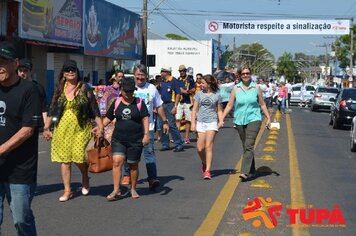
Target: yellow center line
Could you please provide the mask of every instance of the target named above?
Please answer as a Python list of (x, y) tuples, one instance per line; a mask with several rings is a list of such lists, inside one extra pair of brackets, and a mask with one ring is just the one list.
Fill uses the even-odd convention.
[[(200, 226), (195, 233), (195, 236), (205, 236), (214, 235), (214, 234), (222, 219), (230, 202), (237, 187), (240, 182), (240, 178), (236, 178), (236, 175), (230, 175), (226, 183), (223, 188), (220, 192), (212, 207), (204, 220)], [(260, 140), (265, 129), (265, 125), (261, 125), (259, 133), (256, 139), (255, 146), (256, 147)], [(242, 161), (242, 155), (235, 167), (236, 170), (240, 170)]]
[[(289, 158), (290, 178), (291, 201), (291, 206), (297, 206), (295, 207), (305, 206), (305, 202), (303, 190), (302, 183), (299, 166), (295, 141), (294, 134), (291, 123), (290, 115), (288, 113), (286, 116), (286, 120), (288, 139)], [(292, 226), (292, 236), (309, 236), (309, 229), (306, 227), (302, 227)]]

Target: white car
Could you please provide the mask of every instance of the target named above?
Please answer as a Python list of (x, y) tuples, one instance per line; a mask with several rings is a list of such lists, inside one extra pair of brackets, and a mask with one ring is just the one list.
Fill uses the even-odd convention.
[(354, 117), (353, 117), (351, 125), (350, 136), (350, 148), (351, 152), (356, 152), (356, 116)]
[[(292, 92), (290, 101), (292, 105), (293, 104), (300, 103), (301, 101), (301, 96), (300, 94), (302, 85), (303, 84), (300, 83), (292, 85)], [(306, 92), (304, 95), (304, 102), (310, 103), (316, 89), (314, 85), (309, 84), (305, 84), (306, 88)]]

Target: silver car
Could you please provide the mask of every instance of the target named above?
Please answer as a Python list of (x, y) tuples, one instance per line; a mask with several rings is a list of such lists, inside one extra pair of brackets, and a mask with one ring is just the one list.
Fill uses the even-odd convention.
[(339, 89), (338, 88), (330, 87), (324, 87), (320, 86), (319, 88), (318, 86), (314, 94), (314, 95), (311, 99), (311, 103), (310, 107), (311, 111), (315, 111), (319, 109), (329, 109), (329, 111), (333, 103), (332, 99), (335, 99), (336, 95), (339, 93)]

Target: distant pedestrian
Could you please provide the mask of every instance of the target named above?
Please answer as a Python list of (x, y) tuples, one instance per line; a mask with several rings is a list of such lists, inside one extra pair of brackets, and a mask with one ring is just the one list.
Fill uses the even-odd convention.
[(185, 144), (190, 144), (190, 137), (189, 137), (191, 122), (191, 110), (193, 103), (193, 96), (195, 92), (195, 83), (193, 77), (193, 76), (187, 74), (187, 69), (184, 65), (180, 65), (178, 69), (180, 76), (178, 79), (181, 83), (180, 90), (181, 94), (181, 98), (178, 104), (176, 118), (176, 123), (178, 130), (180, 130), (181, 124), (181, 122), (184, 116), (185, 124), (185, 135), (184, 140)]
[[(163, 101), (163, 106), (169, 126), (170, 133), (175, 145), (174, 152), (180, 152), (184, 151), (183, 142), (178, 129), (176, 125), (176, 121), (175, 116), (177, 112), (177, 108), (181, 97), (180, 84), (178, 80), (171, 75), (172, 68), (168, 67), (162, 67), (161, 72), (162, 80), (160, 84), (160, 91), (161, 97)], [(161, 140), (162, 146), (161, 151), (165, 151), (170, 150), (169, 145), (169, 138), (168, 134), (162, 133), (163, 130), (161, 129)]]
[(235, 106), (234, 117), (234, 123), (241, 139), (243, 148), (243, 157), (241, 170), (239, 178), (245, 180), (255, 175), (256, 170), (254, 156), (254, 145), (262, 122), (261, 109), (267, 120), (265, 125), (270, 128), (270, 116), (264, 101), (261, 89), (251, 80), (251, 71), (249, 67), (243, 66), (241, 72), (241, 82), (235, 86), (231, 93), (230, 99), (224, 112), (222, 118), (225, 118), (229, 111)]
[(38, 90), (40, 98), (42, 115), (44, 122), (47, 118), (48, 108), (47, 103), (47, 99), (45, 90), (43, 86), (32, 78), (32, 69), (33, 65), (31, 60), (27, 58), (24, 58), (19, 61), (18, 69), (17, 67), (17, 72), (19, 77), (26, 80), (31, 81), (34, 83)]
[[(71, 164), (74, 163), (79, 169), (82, 175), (82, 187), (81, 191), (82, 195), (89, 195), (89, 187), (88, 166), (85, 157), (85, 149), (91, 137), (92, 127), (92, 119), (94, 119), (98, 128), (95, 129), (97, 137), (102, 137), (103, 133), (103, 126), (96, 100), (92, 90), (87, 84), (83, 82), (79, 74), (79, 70), (77, 64), (74, 60), (68, 60), (64, 62), (61, 72), (58, 77), (58, 83), (49, 111), (48, 117), (45, 124), (43, 136), (46, 140), (52, 139), (51, 146), (51, 158), (52, 162), (59, 162), (61, 166), (61, 173), (64, 186), (64, 191), (63, 196), (59, 197), (59, 201), (64, 202), (75, 196), (71, 189)], [(53, 117), (55, 121), (53, 135), (50, 129), (53, 121)]]
[(200, 158), (202, 163), (202, 173), (204, 179), (211, 179), (211, 172), (213, 156), (213, 148), (214, 140), (219, 128), (218, 123), (222, 124), (222, 114), (221, 97), (218, 91), (218, 84), (216, 79), (211, 75), (205, 75), (202, 79), (202, 91), (196, 94), (194, 98), (194, 103), (192, 113), (192, 123), (191, 130), (198, 132), (197, 149)]
[(285, 82), (281, 81), (279, 86), (278, 89), (277, 104), (278, 102), (278, 110), (284, 114), (285, 114), (286, 104), (286, 102), (288, 94), (288, 89), (285, 85)]
[(134, 79), (130, 78), (124, 78), (121, 83), (121, 94), (114, 103), (112, 103), (103, 121), (104, 126), (106, 126), (115, 119), (116, 119), (111, 145), (112, 145), (113, 163), (112, 175), (113, 181), (113, 190), (107, 197), (107, 201), (115, 201), (121, 199), (120, 183), (123, 165), (126, 160), (130, 167), (131, 185), (131, 197), (135, 199), (140, 197), (136, 191), (136, 187), (139, 173), (138, 166), (144, 145), (149, 145), (149, 114), (145, 102), (142, 100), (135, 97), (134, 93), (136, 89)]
[(8, 42), (0, 42), (0, 235), (14, 235), (9, 232), (1, 232), (1, 225), (3, 222), (4, 206), (3, 204), (6, 197), (10, 207), (14, 225), (19, 236), (35, 236), (37, 235), (34, 215), (31, 206), (35, 192), (37, 180), (38, 152), (38, 128), (42, 120), (41, 115), (39, 94), (36, 87), (32, 82), (19, 78), (16, 71), (18, 66), (18, 58), (14, 46)]
[(292, 92), (292, 86), (290, 82), (288, 80), (286, 84), (286, 85), (288, 93), (287, 98), (286, 107), (288, 110), (291, 105), (290, 103)]

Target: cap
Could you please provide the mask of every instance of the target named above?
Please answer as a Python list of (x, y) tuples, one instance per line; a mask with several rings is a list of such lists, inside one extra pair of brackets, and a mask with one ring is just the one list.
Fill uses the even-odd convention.
[(121, 80), (121, 86), (122, 90), (127, 91), (132, 91), (136, 90), (135, 82), (133, 78), (126, 77)]
[(185, 70), (186, 70), (188, 69), (184, 66), (186, 65), (180, 65), (178, 71)]
[(172, 68), (168, 66), (162, 66), (161, 71), (162, 73), (162, 71), (165, 72), (171, 72), (172, 70)]
[(12, 43), (5, 41), (4, 42), (0, 42), (0, 57), (10, 60), (15, 60), (17, 58), (17, 54), (15, 49)]
[(24, 58), (20, 60), (19, 63), (18, 67), (22, 67), (26, 68), (30, 70), (32, 70), (32, 64), (31, 60), (27, 58)]
[(78, 70), (77, 64), (76, 61), (72, 60), (66, 60), (63, 65), (62, 70), (64, 70), (70, 68), (74, 68)]

